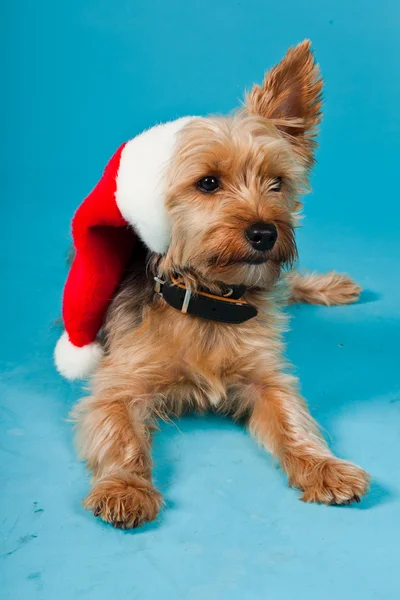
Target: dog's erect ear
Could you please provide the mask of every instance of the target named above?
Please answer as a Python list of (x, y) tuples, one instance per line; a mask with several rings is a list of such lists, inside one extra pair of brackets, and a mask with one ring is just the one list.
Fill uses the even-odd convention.
[(260, 116), (275, 121), (278, 128), (288, 134), (295, 148), (308, 166), (312, 166), (315, 144), (316, 129), (321, 120), (322, 92), (322, 79), (317, 65), (314, 60), (310, 40), (305, 40), (294, 48), (290, 48), (282, 61), (266, 74), (262, 86), (255, 85), (246, 98), (246, 108), (249, 114)]

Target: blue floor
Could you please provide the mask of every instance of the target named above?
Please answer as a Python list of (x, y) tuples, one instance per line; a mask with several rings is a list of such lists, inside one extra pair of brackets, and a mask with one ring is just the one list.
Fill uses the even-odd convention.
[[(2, 5), (1, 53), (7, 86), (2, 95), (1, 218), (1, 399), (0, 585), (2, 600), (58, 600), (128, 598), (132, 600), (291, 600), (295, 598), (311, 600), (393, 600), (399, 598), (400, 522), (400, 244), (399, 151), (400, 129), (400, 5), (398, 0), (320, 0), (272, 2), (265, 0), (81, 0), (32, 2), (16, 0)], [(313, 414), (329, 433), (332, 447), (339, 455), (359, 463), (373, 475), (371, 494), (358, 506), (341, 508), (304, 505), (268, 456), (257, 447), (241, 427), (219, 417), (186, 418), (176, 425), (164, 425), (155, 442), (155, 477), (169, 504), (157, 522), (132, 533), (112, 529), (83, 510), (80, 501), (89, 488), (84, 466), (77, 461), (67, 415), (82, 390), (63, 381), (52, 368), (52, 353), (58, 331), (49, 327), (58, 314), (62, 287), (66, 274), (64, 259), (69, 242), (69, 220), (74, 210), (93, 185), (107, 159), (122, 141), (157, 121), (184, 115), (227, 111), (236, 105), (244, 90), (285, 53), (286, 47), (310, 36), (326, 81), (326, 105), (312, 195), (307, 198), (305, 225), (299, 235), (302, 267), (323, 270), (334, 268), (351, 273), (365, 288), (360, 304), (342, 308), (294, 307), (287, 353), (296, 366)]]

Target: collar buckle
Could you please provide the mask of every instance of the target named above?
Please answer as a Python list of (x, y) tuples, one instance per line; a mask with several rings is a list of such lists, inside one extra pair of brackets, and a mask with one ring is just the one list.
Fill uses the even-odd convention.
[(184, 314), (186, 314), (188, 310), (189, 305), (192, 294), (191, 290), (187, 288), (186, 289), (184, 299), (182, 305), (181, 312)]
[(162, 296), (162, 287), (166, 282), (160, 278), (156, 276), (154, 278), (155, 283), (155, 287), (154, 288), (156, 293)]

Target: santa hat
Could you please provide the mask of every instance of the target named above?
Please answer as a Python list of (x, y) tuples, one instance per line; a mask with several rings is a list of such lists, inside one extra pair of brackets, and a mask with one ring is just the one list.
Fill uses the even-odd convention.
[(169, 245), (170, 228), (165, 206), (165, 185), (167, 164), (172, 155), (177, 134), (193, 117), (186, 117), (149, 129), (121, 146), (108, 163), (101, 179), (76, 212), (72, 224), (72, 233), (75, 250), (75, 257), (68, 276), (63, 295), (63, 316), (65, 331), (56, 345), (54, 357), (57, 370), (68, 379), (80, 379), (90, 375), (102, 356), (102, 346), (96, 339), (111, 300), (120, 282), (125, 268), (133, 253), (137, 235), (153, 252), (164, 253)]

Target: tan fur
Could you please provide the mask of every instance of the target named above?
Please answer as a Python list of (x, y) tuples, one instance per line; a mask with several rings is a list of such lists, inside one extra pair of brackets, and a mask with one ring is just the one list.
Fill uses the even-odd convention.
[[(283, 273), (296, 259), (295, 229), (300, 195), (308, 185), (308, 169), (312, 162), (315, 126), (319, 122), (321, 82), (307, 42), (294, 49), (266, 78), (261, 88), (256, 85), (247, 100), (247, 109), (231, 117), (192, 121), (181, 133), (169, 171), (167, 207), (172, 223), (171, 245), (164, 256), (149, 256), (147, 270), (133, 266), (110, 308), (105, 327), (106, 355), (92, 381), (92, 394), (75, 408), (78, 446), (93, 475), (93, 488), (84, 504), (97, 515), (118, 527), (135, 527), (156, 517), (162, 498), (152, 485), (150, 443), (156, 419), (179, 415), (188, 410), (215, 410), (246, 418), (251, 433), (280, 460), (291, 484), (303, 490), (302, 500), (342, 504), (358, 500), (368, 489), (368, 476), (361, 468), (332, 456), (299, 392), (297, 383), (284, 359), (282, 335), (288, 323), (284, 309), (291, 300), (327, 304), (354, 302), (360, 290), (349, 278), (332, 273), (324, 276)], [(240, 325), (228, 325), (181, 314), (153, 292), (152, 275), (168, 278), (177, 274), (192, 291), (205, 288), (221, 294), (226, 285), (244, 283), (248, 287), (244, 299), (257, 307), (259, 316)], [(246, 240), (243, 230), (256, 221), (274, 222), (279, 238), (263, 264), (248, 264), (255, 253)], [(209, 174), (220, 177), (221, 187), (214, 195), (201, 194), (195, 182)], [(298, 126), (291, 136), (281, 124), (284, 120)], [(277, 176), (283, 181), (281, 192), (272, 191), (272, 183)]]
[(303, 274), (293, 271), (287, 275), (291, 288), (291, 302), (296, 303), (300, 303), (319, 304), (328, 306), (348, 304), (356, 302), (360, 295), (361, 287), (346, 275), (337, 273), (333, 271), (326, 274), (319, 274), (315, 273), (307, 274)]
[(309, 167), (314, 163), (315, 138), (322, 115), (322, 79), (320, 75), (319, 68), (314, 61), (311, 51), (311, 42), (306, 40), (294, 48), (290, 48), (284, 59), (266, 75), (262, 86), (255, 85), (246, 99), (248, 113), (262, 116), (273, 121), (280, 130), (289, 136), (297, 156)]

